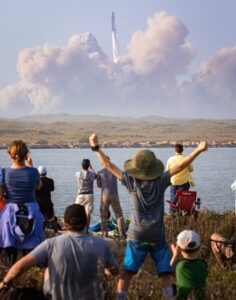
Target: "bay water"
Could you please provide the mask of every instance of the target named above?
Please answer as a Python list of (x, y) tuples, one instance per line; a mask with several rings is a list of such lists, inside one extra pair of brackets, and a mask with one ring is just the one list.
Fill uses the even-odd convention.
[[(193, 190), (197, 190), (197, 194), (201, 199), (201, 208), (209, 209), (221, 212), (235, 208), (235, 194), (231, 189), (231, 185), (236, 178), (236, 148), (210, 148), (207, 152), (203, 152), (193, 163), (194, 169), (193, 176), (196, 186)], [(64, 211), (67, 206), (75, 202), (78, 190), (75, 173), (81, 169), (81, 163), (82, 159), (86, 158), (90, 159), (92, 167), (98, 172), (102, 167), (95, 153), (88, 149), (31, 149), (31, 156), (35, 167), (42, 165), (46, 166), (48, 171), (48, 177), (54, 178), (55, 186), (55, 190), (52, 194), (52, 198), (56, 214), (59, 217), (63, 216)], [(111, 148), (103, 150), (117, 166), (123, 170), (123, 161), (131, 158), (133, 154), (137, 149), (131, 148)], [(126, 189), (119, 183), (119, 192), (120, 200), (123, 211), (125, 217), (128, 217), (130, 212), (130, 199)], [(151, 148), (155, 155), (166, 164), (167, 159), (174, 154), (173, 148)], [(95, 181), (94, 188), (95, 205), (92, 219), (92, 223), (99, 221), (100, 188), (98, 189)], [(0, 165), (3, 167), (10, 166), (11, 162), (6, 150), (0, 150)], [(184, 155), (190, 153), (193, 149), (189, 148), (185, 148)], [(169, 187), (165, 194), (165, 199), (169, 199)], [(168, 213), (168, 204), (165, 208)]]

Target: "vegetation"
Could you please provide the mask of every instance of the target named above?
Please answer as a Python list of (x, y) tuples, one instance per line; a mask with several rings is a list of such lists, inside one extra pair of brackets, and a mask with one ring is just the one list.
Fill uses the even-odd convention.
[(100, 137), (101, 142), (111, 142), (118, 143), (131, 142), (129, 143), (152, 141), (150, 142), (173, 141), (185, 141), (189, 142), (198, 141), (202, 139), (219, 142), (236, 141), (236, 119), (231, 120), (177, 119), (156, 117), (136, 118), (116, 118), (96, 116), (88, 116), (56, 115), (50, 115), (46, 116), (39, 116), (15, 120), (3, 119), (0, 120), (0, 145), (8, 144), (14, 139), (19, 138), (30, 144), (37, 144), (41, 145), (54, 144), (69, 144), (67, 143), (77, 144), (87, 142), (89, 136), (92, 132), (96, 132)]
[[(233, 211), (220, 214), (210, 211), (202, 211), (199, 215), (196, 221), (193, 216), (172, 216), (166, 215), (165, 217), (166, 233), (168, 244), (174, 243), (179, 232), (185, 229), (191, 229), (196, 231), (200, 234), (201, 240), (201, 248), (198, 255), (208, 263), (209, 273), (207, 284), (207, 291), (208, 299), (236, 299), (236, 292), (235, 281), (236, 271), (235, 266), (231, 266), (229, 265), (223, 269), (220, 268), (217, 263), (210, 250), (210, 244), (209, 240), (210, 236), (213, 232), (218, 232), (229, 238), (236, 237), (236, 217)], [(143, 267), (139, 273), (133, 278), (128, 295), (128, 300), (145, 299), (162, 299), (162, 292), (158, 278), (156, 274), (150, 257), (147, 257)], [(20, 277), (14, 284), (15, 287), (29, 286), (33, 286), (37, 288), (41, 288), (43, 280), (43, 274), (41, 270), (34, 268), (28, 272), (26, 276)], [(121, 266), (124, 253), (124, 243), (117, 241), (116, 243), (112, 243), (114, 251), (120, 266)], [(107, 287), (108, 293), (108, 299), (115, 299), (115, 295), (116, 279), (112, 279)], [(2, 278), (7, 269), (1, 268), (0, 278)]]

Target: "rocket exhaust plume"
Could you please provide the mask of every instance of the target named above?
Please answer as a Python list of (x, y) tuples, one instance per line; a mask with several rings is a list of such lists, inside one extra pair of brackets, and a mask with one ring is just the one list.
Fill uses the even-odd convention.
[(115, 15), (113, 11), (111, 17), (112, 33), (112, 50), (113, 58), (113, 62), (116, 63), (118, 62), (118, 53), (117, 38), (117, 34), (115, 22)]

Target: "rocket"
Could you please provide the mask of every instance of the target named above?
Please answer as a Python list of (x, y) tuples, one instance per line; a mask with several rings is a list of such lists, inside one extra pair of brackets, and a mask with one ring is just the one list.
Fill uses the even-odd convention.
[(113, 62), (116, 63), (118, 62), (118, 55), (117, 38), (117, 34), (115, 22), (115, 15), (113, 11), (111, 17), (112, 34), (112, 48), (113, 58)]
[(113, 13), (112, 11), (111, 20), (112, 32), (115, 32), (116, 33), (115, 17), (114, 11)]

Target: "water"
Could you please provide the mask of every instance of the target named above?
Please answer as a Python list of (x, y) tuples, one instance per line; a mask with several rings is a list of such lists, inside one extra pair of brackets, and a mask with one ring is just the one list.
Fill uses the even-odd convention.
[[(195, 188), (202, 202), (202, 208), (206, 208), (219, 211), (234, 209), (235, 205), (235, 196), (230, 187), (236, 178), (235, 170), (236, 168), (236, 148), (212, 148), (202, 154), (193, 162), (194, 168), (193, 177), (196, 184)], [(52, 194), (52, 199), (54, 203), (55, 211), (58, 216), (62, 216), (66, 206), (73, 203), (77, 195), (77, 185), (75, 175), (76, 171), (81, 170), (81, 162), (83, 158), (89, 158), (95, 171), (101, 170), (101, 165), (94, 152), (89, 149), (32, 149), (31, 154), (33, 160), (34, 166), (45, 165), (48, 171), (48, 176), (54, 179), (55, 183), (55, 190)], [(130, 158), (136, 149), (104, 149), (105, 153), (110, 157), (112, 162), (122, 169), (124, 161)], [(125, 218), (129, 216), (130, 208), (130, 198), (125, 188), (119, 184), (119, 190), (120, 200)], [(165, 163), (169, 157), (173, 155), (173, 149), (169, 148), (151, 149), (156, 155), (159, 158)], [(100, 191), (95, 184), (94, 189), (95, 201), (95, 205), (92, 222), (97, 222), (99, 219), (99, 213)], [(11, 162), (6, 150), (0, 150), (0, 166), (9, 166)], [(169, 189), (166, 189), (165, 199), (169, 199)], [(193, 150), (189, 148), (184, 151), (185, 156)]]

